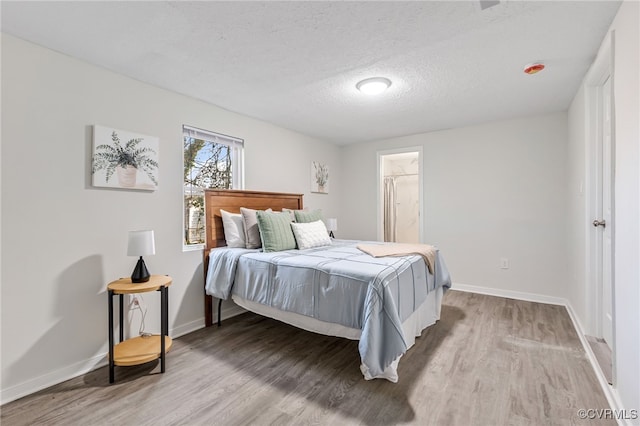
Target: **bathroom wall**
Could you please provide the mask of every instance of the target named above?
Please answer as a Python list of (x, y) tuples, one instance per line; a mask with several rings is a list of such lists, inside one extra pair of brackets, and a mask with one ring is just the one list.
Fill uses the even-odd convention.
[(404, 153), (400, 154), (392, 154), (384, 157), (384, 177), (395, 177), (396, 181), (396, 242), (409, 243), (419, 243), (419, 184), (418, 153)]

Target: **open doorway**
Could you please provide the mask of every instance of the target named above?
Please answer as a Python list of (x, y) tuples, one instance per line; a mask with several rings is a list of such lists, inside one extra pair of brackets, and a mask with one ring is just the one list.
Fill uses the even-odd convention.
[(378, 212), (378, 239), (382, 241), (404, 243), (419, 243), (423, 241), (422, 209), (422, 149), (415, 148), (378, 152)]

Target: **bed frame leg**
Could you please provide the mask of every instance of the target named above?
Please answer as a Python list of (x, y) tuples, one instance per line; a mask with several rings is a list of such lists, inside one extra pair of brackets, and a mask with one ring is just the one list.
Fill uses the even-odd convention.
[(217, 318), (217, 324), (219, 328), (221, 325), (221, 315), (222, 299), (219, 299), (218, 303)]

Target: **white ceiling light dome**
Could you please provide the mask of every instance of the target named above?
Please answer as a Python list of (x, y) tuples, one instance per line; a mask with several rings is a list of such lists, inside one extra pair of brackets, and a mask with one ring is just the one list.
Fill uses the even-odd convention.
[(392, 83), (389, 79), (382, 77), (373, 77), (361, 81), (356, 84), (356, 88), (362, 92), (369, 95), (376, 95), (381, 93), (388, 89)]

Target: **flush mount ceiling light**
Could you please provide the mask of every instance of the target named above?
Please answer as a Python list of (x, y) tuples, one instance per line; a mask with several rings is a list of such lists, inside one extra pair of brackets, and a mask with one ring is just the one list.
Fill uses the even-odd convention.
[(391, 85), (391, 81), (389, 79), (382, 77), (376, 77), (372, 78), (369, 78), (361, 81), (356, 84), (356, 88), (362, 92), (366, 94), (373, 95), (379, 94), (383, 92)]

